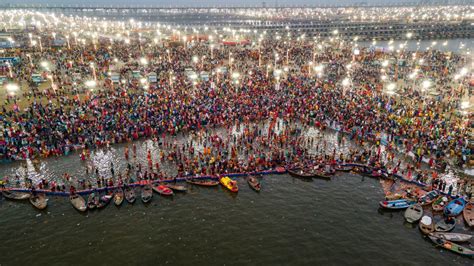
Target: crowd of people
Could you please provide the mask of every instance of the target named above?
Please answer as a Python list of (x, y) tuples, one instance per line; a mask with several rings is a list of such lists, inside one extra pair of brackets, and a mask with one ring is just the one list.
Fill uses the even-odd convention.
[[(462, 86), (453, 83), (453, 77), (466, 63), (466, 59), (454, 53), (448, 54), (434, 50), (413, 52), (405, 51), (381, 51), (370, 48), (361, 48), (355, 55), (353, 44), (336, 40), (321, 40), (319, 47), (309, 41), (299, 40), (287, 41), (270, 39), (259, 42), (256, 46), (222, 46), (212, 49), (210, 41), (201, 39), (178, 44), (170, 42), (163, 46), (147, 45), (147, 39), (142, 37), (139, 42), (127, 42), (102, 39), (92, 45), (74, 44), (70, 47), (45, 47), (41, 49), (11, 50), (12, 55), (20, 57), (21, 63), (12, 69), (14, 81), (22, 85), (22, 89), (18, 94), (5, 96), (0, 115), (3, 129), (0, 139), (0, 158), (4, 161), (63, 155), (77, 149), (86, 151), (116, 143), (129, 142), (141, 138), (162, 139), (169, 135), (200, 132), (210, 128), (229, 128), (237, 124), (268, 123), (281, 119), (287, 126), (296, 125), (335, 129), (359, 144), (384, 144), (389, 154), (399, 152), (413, 157), (413, 165), (409, 175), (424, 178), (413, 173), (425, 159), (433, 168), (444, 169), (449, 162), (460, 168), (467, 166), (470, 156), (469, 131), (472, 126), (471, 116), (460, 114), (461, 100), (459, 96), (471, 91), (467, 78), (461, 79)], [(222, 146), (218, 153), (210, 157), (223, 159), (225, 163), (200, 165), (195, 159), (176, 152), (171, 157), (178, 162), (179, 173), (217, 173), (225, 171), (244, 171), (262, 167), (266, 168), (299, 159), (298, 140), (273, 136), (271, 125), (268, 136), (251, 130), (245, 139), (228, 139), (227, 144), (238, 141), (239, 145), (224, 147), (217, 135), (207, 142)], [(256, 141), (262, 148), (283, 144), (294, 156), (289, 157), (283, 150), (267, 155), (258, 150), (250, 152), (245, 163), (231, 160), (243, 146), (251, 146)], [(422, 89), (421, 82), (429, 77), (439, 94), (432, 96)], [(144, 77), (151, 72), (159, 73), (157, 83), (133, 77), (132, 71), (139, 71)], [(31, 83), (32, 73), (42, 73), (50, 78), (47, 83), (36, 86)], [(115, 84), (110, 78), (111, 71), (120, 73), (121, 81)], [(400, 95), (386, 89), (387, 79), (395, 85)], [(96, 87), (85, 87), (85, 79), (96, 79)], [(192, 78), (185, 72), (191, 67), (199, 79)], [(201, 72), (209, 73), (209, 78), (199, 78)], [(191, 153), (192, 144), (182, 148)], [(342, 79), (349, 79), (350, 83), (343, 84)], [(260, 158), (257, 165), (250, 163)]]
[[(317, 131), (307, 134), (313, 127), (296, 123), (288, 123), (281, 120), (274, 123), (244, 123), (213, 131), (197, 131), (186, 137), (158, 137), (140, 148), (146, 151), (137, 152), (137, 147), (135, 143), (124, 148), (122, 160), (126, 162), (117, 167), (112, 159), (105, 165), (97, 165), (86, 153), (84, 156), (85, 178), (72, 176), (68, 172), (56, 180), (50, 180), (45, 177), (34, 180), (27, 175), (22, 178), (18, 173), (12, 178), (4, 178), (4, 185), (65, 192), (71, 186), (80, 190), (92, 190), (96, 188), (120, 186), (137, 183), (159, 181), (187, 177), (225, 175), (231, 173), (249, 173), (275, 169), (282, 167), (290, 169), (297, 167), (332, 172), (338, 165), (351, 164), (365, 165), (376, 171), (384, 171), (390, 174), (400, 174), (406, 178), (451, 195), (462, 193), (466, 188), (463, 180), (448, 184), (446, 180), (439, 176), (436, 170), (427, 168), (417, 169), (412, 165), (402, 162), (403, 158), (391, 150), (382, 151), (375, 145), (360, 146), (349, 141), (340, 133)], [(334, 143), (329, 142), (326, 134), (336, 134), (338, 141)], [(146, 158), (137, 158), (146, 153)]]

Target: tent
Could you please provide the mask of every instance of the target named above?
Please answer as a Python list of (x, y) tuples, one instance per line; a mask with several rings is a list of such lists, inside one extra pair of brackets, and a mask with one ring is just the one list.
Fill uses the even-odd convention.
[(154, 72), (152, 72), (148, 74), (148, 81), (151, 83), (156, 83), (157, 81), (157, 74)]
[(111, 73), (110, 75), (110, 79), (112, 82), (113, 83), (118, 84), (116, 83), (120, 83), (120, 76), (119, 74), (114, 72), (115, 73)]
[(132, 77), (138, 79), (142, 77), (142, 74), (141, 76), (140, 71), (134, 70), (136, 71), (132, 71)]
[(44, 81), (43, 77), (39, 74), (35, 73), (34, 75), (33, 73), (31, 77), (33, 82), (36, 83), (40, 83), (44, 82)]
[(203, 71), (200, 73), (201, 80), (205, 81), (209, 81), (209, 74), (207, 72)]

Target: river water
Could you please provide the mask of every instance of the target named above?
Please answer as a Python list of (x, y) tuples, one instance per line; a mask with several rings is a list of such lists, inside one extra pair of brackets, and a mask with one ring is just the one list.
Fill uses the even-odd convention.
[[(0, 255), (0, 265), (88, 265), (136, 264), (233, 265), (315, 265), (319, 264), (392, 265), (472, 265), (474, 261), (437, 248), (420, 234), (418, 227), (404, 223), (403, 212), (382, 211), (377, 204), (385, 196), (378, 180), (340, 172), (331, 181), (315, 180), (307, 182), (284, 175), (270, 175), (262, 178), (262, 192), (257, 193), (250, 189), (243, 179), (238, 179), (240, 190), (237, 194), (232, 194), (221, 187), (209, 188), (189, 186), (187, 194), (177, 194), (171, 198), (164, 198), (155, 194), (151, 204), (145, 205), (138, 201), (133, 205), (125, 203), (119, 208), (112, 204), (100, 211), (92, 211), (82, 214), (74, 210), (66, 198), (50, 198), (48, 208), (44, 211), (37, 211), (27, 202), (15, 202), (0, 199)], [(91, 178), (86, 173), (86, 163), (80, 161), (78, 152), (68, 156), (45, 159), (35, 166), (30, 163), (18, 162), (0, 165), (0, 176), (28, 176), (37, 182), (42, 177), (60, 182), (62, 174), (67, 171), (75, 180)], [(125, 171), (126, 165), (124, 154), (125, 145), (121, 144), (107, 148), (93, 151), (89, 162), (99, 169), (100, 175), (110, 177), (110, 162), (114, 163), (116, 173)], [(156, 142), (146, 140), (134, 142), (137, 146), (137, 159), (132, 159), (146, 167), (146, 151), (151, 149), (153, 161), (157, 161), (161, 147)], [(353, 144), (348, 141), (338, 145), (335, 132), (326, 132), (322, 137), (327, 143), (326, 151), (346, 152)], [(174, 167), (163, 162), (162, 167), (169, 176), (177, 174)], [(459, 217), (456, 232), (471, 233)], [(166, 141), (181, 143), (187, 136), (173, 138), (167, 137)], [(320, 134), (316, 129), (310, 128), (304, 133), (312, 136)], [(233, 133), (240, 134), (243, 130), (234, 128)], [(226, 134), (221, 130), (216, 130), (214, 134)], [(203, 149), (197, 145), (197, 150)]]
[[(317, 180), (307, 182), (284, 175), (270, 175), (262, 178), (262, 192), (257, 193), (250, 189), (243, 179), (238, 179), (240, 190), (236, 195), (219, 187), (211, 188), (188, 186), (187, 194), (177, 194), (171, 198), (164, 198), (155, 194), (151, 204), (145, 205), (139, 200), (133, 206), (125, 203), (119, 208), (112, 204), (100, 211), (92, 211), (82, 214), (74, 210), (66, 198), (50, 198), (48, 208), (44, 211), (37, 211), (27, 202), (13, 202), (4, 199), (0, 200), (0, 243), (0, 265), (75, 265), (94, 264), (98, 265), (129, 264), (242, 265), (313, 265), (317, 264), (396, 265), (430, 264), (439, 265), (472, 265), (472, 260), (435, 248), (433, 244), (422, 236), (417, 228), (404, 223), (403, 212), (388, 212), (380, 209), (377, 202), (385, 196), (378, 180), (345, 173), (336, 175), (331, 181)], [(60, 180), (60, 176), (66, 171), (76, 178), (86, 178), (85, 163), (80, 161), (78, 152), (67, 156), (42, 160), (35, 169), (31, 163), (15, 163), (0, 165), (0, 175), (27, 174), (34, 179), (42, 177), (52, 180)], [(115, 145), (108, 149), (93, 151), (90, 162), (99, 168), (102, 175), (109, 176), (108, 164), (113, 161), (117, 172), (125, 169), (123, 154), (124, 145)], [(155, 161), (159, 149), (153, 141), (137, 141), (137, 160), (146, 165), (146, 149), (152, 150)], [(347, 150), (351, 143), (338, 146), (334, 132), (326, 132), (323, 137), (328, 143), (327, 149)], [(470, 232), (464, 226), (463, 220), (459, 219), (456, 232)], [(311, 127), (306, 133), (310, 135), (318, 135), (317, 131)], [(169, 175), (174, 174), (172, 168), (162, 164)], [(184, 137), (167, 138), (167, 141), (178, 142)]]
[(155, 194), (151, 204), (145, 205), (137, 201), (133, 206), (128, 204), (118, 207), (111, 204), (106, 209), (81, 214), (74, 210), (65, 198), (51, 198), (47, 210), (41, 212), (34, 210), (30, 204), (0, 200), (0, 225), (2, 229), (0, 252), (2, 265), (76, 265), (149, 264), (153, 263), (166, 264), (229, 265), (239, 264), (262, 265), (281, 265), (290, 263), (294, 265), (336, 264), (401, 265), (425, 264), (442, 265), (473, 265), (471, 260), (435, 248), (430, 242), (422, 237), (418, 229), (404, 224), (403, 212), (387, 212), (379, 209), (378, 202), (384, 195), (378, 180), (348, 174), (338, 175), (330, 181), (318, 180), (307, 182), (284, 175), (265, 176), (262, 180), (262, 190), (259, 194), (251, 190), (241, 178), (239, 182), (240, 191), (234, 195), (220, 187), (211, 188), (189, 187), (188, 193), (175, 195), (172, 199), (160, 197)]

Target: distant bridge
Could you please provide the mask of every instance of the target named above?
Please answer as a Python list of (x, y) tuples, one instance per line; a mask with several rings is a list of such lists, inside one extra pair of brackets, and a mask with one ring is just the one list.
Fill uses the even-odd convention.
[[(171, 6), (167, 7), (161, 6), (135, 6), (75, 5), (41, 5), (37, 4), (29, 5), (8, 5), (0, 6), (0, 9), (23, 9), (62, 13), (66, 15), (76, 15), (103, 18), (110, 20), (122, 20), (126, 18), (132, 18), (140, 21), (157, 22), (188, 27), (201, 27), (205, 26), (216, 27), (243, 27), (251, 29), (265, 30), (271, 34), (288, 30), (298, 34), (304, 33), (308, 36), (318, 36), (325, 37), (332, 36), (332, 32), (337, 29), (341, 38), (352, 39), (357, 36), (361, 40), (375, 40), (406, 39), (407, 33), (411, 34), (414, 39), (474, 38), (474, 25), (471, 20), (444, 22), (410, 21), (391, 21), (387, 22), (381, 21), (368, 21), (352, 22), (344, 17), (337, 17), (329, 21), (315, 21), (311, 19), (294, 17), (282, 20), (243, 18), (236, 12), (226, 12), (226, 10), (265, 9), (282, 9), (285, 13), (284, 9), (301, 8), (315, 9), (320, 8), (340, 8), (344, 7), (363, 8), (375, 7), (361, 2), (353, 5), (297, 6), (277, 6), (269, 7), (247, 6), (219, 6), (211, 7), (207, 6), (197, 7)], [(442, 1), (444, 5), (463, 3), (461, 1), (441, 0), (422, 0), (415, 2), (405, 2), (383, 6), (389, 7), (439, 5)], [(461, 0), (466, 3), (473, 0)]]
[(74, 10), (78, 11), (91, 10), (128, 10), (132, 11), (137, 10), (193, 10), (230, 9), (267, 9), (304, 8), (350, 8), (379, 7), (391, 7), (439, 5), (470, 5), (472, 0), (421, 0), (417, 1), (403, 1), (380, 5), (370, 5), (365, 2), (359, 2), (351, 4), (302, 5), (289, 5), (285, 4), (279, 5), (247, 5), (237, 6), (221, 5), (209, 6), (205, 5), (199, 6), (178, 6), (132, 5), (67, 5), (37, 4), (6, 4), (0, 5), (0, 9), (23, 9), (46, 10)]

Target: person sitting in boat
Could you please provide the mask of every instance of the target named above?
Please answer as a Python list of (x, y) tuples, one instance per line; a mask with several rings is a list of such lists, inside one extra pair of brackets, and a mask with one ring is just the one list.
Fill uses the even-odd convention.
[(70, 195), (75, 195), (76, 194), (76, 190), (74, 186), (71, 185), (70, 188)]
[(446, 223), (450, 224), (453, 223), (454, 218), (451, 216), (449, 216), (445, 219)]
[(16, 174), (15, 177), (15, 182), (17, 187), (20, 187), (20, 178), (18, 174)]
[(5, 176), (3, 180), (0, 180), (0, 188), (5, 189), (5, 184), (6, 186), (9, 182), (9, 180), (8, 176)]
[(36, 190), (34, 186), (31, 187), (31, 192), (33, 197), (37, 197), (35, 196), (37, 195)]
[(326, 164), (325, 167), (325, 171), (326, 173), (330, 173), (331, 171), (331, 166), (328, 164)]

